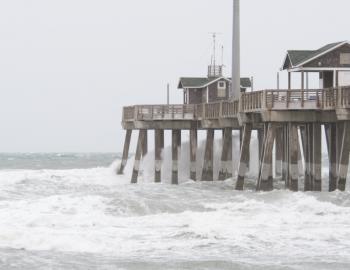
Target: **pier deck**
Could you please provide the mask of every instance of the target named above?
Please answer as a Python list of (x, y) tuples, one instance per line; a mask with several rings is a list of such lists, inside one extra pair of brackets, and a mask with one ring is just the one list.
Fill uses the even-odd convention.
[[(164, 130), (172, 130), (172, 146), (173, 152), (180, 148), (181, 142), (181, 130), (190, 130), (191, 168), (191, 179), (213, 181), (213, 131), (217, 129), (223, 130), (223, 147), (219, 179), (224, 180), (232, 176), (232, 139), (232, 130), (241, 130), (241, 150), (236, 189), (243, 189), (245, 176), (249, 168), (249, 150), (252, 130), (258, 129), (260, 166), (257, 190), (271, 190), (273, 186), (273, 170), (285, 180), (286, 186), (292, 190), (298, 190), (299, 173), (298, 162), (303, 156), (305, 186), (304, 190), (320, 191), (321, 187), (321, 125), (325, 128), (330, 162), (329, 183), (330, 192), (336, 189), (345, 190), (345, 185), (349, 160), (350, 140), (347, 135), (350, 130), (350, 87), (333, 88), (309, 90), (298, 89), (282, 90), (267, 90), (242, 93), (239, 101), (226, 101), (214, 103), (183, 105), (140, 105), (124, 107), (122, 125), (127, 131), (125, 142), (123, 160), (119, 172), (122, 173), (128, 158), (131, 130), (140, 130), (133, 175), (133, 183), (137, 182), (140, 161), (147, 144), (147, 130), (156, 130), (155, 142), (157, 157), (155, 169), (158, 183), (160, 179), (161, 161), (160, 153), (164, 146)], [(197, 177), (195, 173), (198, 130), (207, 130), (207, 139), (202, 177)], [(177, 184), (177, 159), (178, 155), (174, 153), (173, 158), (173, 183)], [(276, 152), (276, 162), (272, 162), (273, 148)]]

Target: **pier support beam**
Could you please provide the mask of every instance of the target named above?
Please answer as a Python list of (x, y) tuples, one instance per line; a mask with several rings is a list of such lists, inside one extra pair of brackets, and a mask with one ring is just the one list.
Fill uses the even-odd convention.
[(178, 168), (179, 150), (179, 144), (181, 144), (180, 139), (181, 130), (172, 130), (172, 184), (177, 185), (178, 183)]
[(190, 179), (196, 181), (197, 177), (196, 175), (197, 169), (197, 153), (198, 137), (197, 130), (195, 129), (191, 129), (190, 132), (190, 163), (191, 161), (190, 168)]
[(338, 184), (338, 189), (341, 191), (345, 191), (346, 185), (347, 176), (349, 164), (350, 144), (350, 135), (349, 137), (350, 131), (350, 122), (346, 121), (344, 124), (342, 136), (342, 141), (340, 149), (339, 167)]
[(124, 145), (122, 160), (117, 172), (118, 175), (122, 175), (124, 172), (125, 167), (126, 167), (129, 156), (129, 152), (130, 144), (131, 140), (132, 130), (127, 130), (126, 133)]
[(289, 127), (289, 171), (288, 188), (292, 190), (293, 191), (298, 191), (299, 167), (298, 163), (299, 157), (300, 147), (299, 147), (298, 126), (295, 124), (290, 122)]
[(260, 166), (260, 176), (258, 180), (257, 186), (257, 190), (260, 191), (269, 191), (273, 190), (272, 163), (272, 155), (274, 142), (276, 134), (276, 128), (275, 124), (271, 123), (269, 123), (268, 125), (267, 123), (267, 128), (264, 146), (263, 158), (262, 158)]
[(214, 134), (215, 130), (213, 129), (208, 129), (207, 132), (206, 144), (205, 151), (203, 168), (202, 173), (202, 181), (213, 181), (213, 168), (214, 142)]
[(162, 158), (162, 151), (164, 143), (164, 130), (155, 130), (155, 181), (156, 183), (160, 183), (161, 181), (161, 176)]
[(228, 179), (232, 177), (233, 164), (232, 163), (232, 128), (226, 128), (223, 130), (222, 151), (221, 162), (219, 174), (219, 180), (224, 180)]
[(147, 131), (145, 130), (140, 130), (139, 133), (138, 139), (136, 152), (135, 154), (135, 158), (132, 176), (131, 183), (133, 184), (137, 183), (138, 179), (142, 154), (146, 140), (147, 136)]
[(241, 147), (240, 159), (238, 169), (238, 176), (236, 186), (236, 190), (243, 190), (244, 186), (245, 177), (248, 170), (248, 166), (250, 153), (249, 153), (252, 129), (252, 124), (248, 123), (244, 125)]
[(322, 189), (322, 163), (321, 165), (322, 159), (322, 152), (321, 131), (321, 125), (318, 123), (314, 123), (312, 124), (313, 132), (313, 161), (312, 180), (313, 178), (312, 189), (314, 191), (321, 191)]
[(327, 145), (329, 161), (329, 192), (334, 192), (337, 188), (337, 133), (336, 123), (331, 123), (326, 125), (325, 126), (325, 132), (327, 141)]

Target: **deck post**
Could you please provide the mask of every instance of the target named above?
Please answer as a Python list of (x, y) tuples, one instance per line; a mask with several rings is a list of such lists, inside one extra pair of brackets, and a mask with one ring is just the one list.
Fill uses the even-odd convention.
[(129, 156), (129, 151), (131, 139), (132, 131), (131, 129), (127, 130), (126, 132), (124, 146), (122, 160), (117, 172), (118, 175), (122, 175), (124, 172), (125, 167), (126, 167)]
[(298, 127), (297, 125), (293, 123), (289, 123), (289, 161), (290, 159), (289, 166), (289, 171), (290, 171), (288, 183), (289, 183), (289, 188), (293, 191), (298, 191), (299, 168), (298, 164), (300, 148), (299, 145), (298, 131)]
[(337, 133), (336, 125), (335, 123), (331, 123), (326, 125), (325, 126), (325, 132), (327, 140), (327, 145), (329, 161), (329, 192), (334, 192), (337, 188), (337, 140), (337, 136), (336, 131)]
[(205, 151), (203, 168), (202, 173), (202, 181), (213, 181), (213, 168), (214, 142), (214, 134), (215, 130), (213, 129), (208, 129), (207, 132), (206, 144)]
[(345, 191), (346, 185), (347, 176), (349, 164), (350, 143), (350, 135), (349, 137), (350, 129), (350, 122), (346, 121), (343, 125), (344, 125), (342, 137), (342, 141), (340, 151), (339, 167), (338, 180), (338, 189), (341, 191)]
[(141, 160), (142, 154), (143, 148), (144, 150), (144, 145), (147, 132), (146, 130), (140, 130), (139, 133), (137, 147), (135, 155), (135, 158), (133, 170), (131, 182), (132, 184), (136, 184), (138, 180), (138, 178), (140, 167)]
[(322, 152), (321, 131), (321, 125), (318, 123), (314, 123), (312, 124), (313, 132), (313, 178), (312, 190), (315, 191), (321, 191), (322, 189), (322, 163), (321, 165), (322, 157)]
[(196, 178), (197, 166), (196, 162), (197, 154), (198, 137), (197, 130), (195, 129), (191, 129), (190, 132), (190, 163), (191, 161), (190, 168), (190, 179), (196, 181), (197, 177)]
[(272, 157), (273, 147), (275, 139), (276, 133), (276, 127), (274, 123), (269, 123), (267, 126), (266, 138), (265, 140), (264, 151), (262, 161), (260, 167), (260, 176), (258, 180), (257, 186), (257, 190), (260, 191), (269, 191), (273, 190), (273, 179), (271, 174), (272, 172)]
[(180, 130), (172, 130), (172, 183), (173, 185), (177, 185), (178, 183), (178, 166), (179, 148), (179, 144)]
[(162, 132), (164, 135), (164, 130), (157, 129), (156, 131), (155, 129), (155, 181), (156, 183), (160, 183), (161, 181), (161, 176), (162, 158), (162, 145), (165, 143), (161, 141), (164, 139), (164, 136), (162, 136)]
[(282, 128), (278, 128), (276, 131), (276, 135), (275, 152), (276, 161), (275, 162), (275, 173), (277, 177), (281, 177), (282, 176), (283, 150), (283, 130)]
[(251, 123), (247, 123), (245, 124), (244, 124), (242, 141), (240, 155), (240, 159), (238, 167), (238, 177), (236, 185), (236, 190), (243, 190), (245, 177), (248, 170), (249, 154), (250, 156), (249, 150), (250, 140), (251, 142), (252, 125)]
[(292, 72), (288, 71), (288, 90), (291, 90), (292, 87), (291, 82), (291, 73)]
[(221, 162), (220, 166), (219, 177), (218, 179), (223, 181), (232, 177), (233, 164), (232, 163), (232, 128), (225, 128), (223, 131), (222, 149)]

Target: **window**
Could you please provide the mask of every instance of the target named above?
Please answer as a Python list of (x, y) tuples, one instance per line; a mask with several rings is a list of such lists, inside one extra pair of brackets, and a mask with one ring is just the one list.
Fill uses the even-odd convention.
[(218, 88), (217, 93), (217, 97), (221, 98), (225, 98), (226, 96), (226, 89), (224, 88)]
[(219, 81), (218, 84), (218, 89), (226, 89), (226, 82), (224, 81)]
[(340, 64), (343, 65), (350, 65), (350, 53), (340, 53)]

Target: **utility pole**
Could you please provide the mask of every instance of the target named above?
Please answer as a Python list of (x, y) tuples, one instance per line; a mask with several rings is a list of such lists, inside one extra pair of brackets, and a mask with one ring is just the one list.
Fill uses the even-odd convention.
[(167, 105), (171, 104), (170, 103), (170, 85), (168, 82), (167, 87)]
[(233, 26), (232, 59), (232, 76), (231, 91), (232, 93), (231, 98), (234, 100), (239, 100), (240, 96), (240, 0), (233, 0)]

